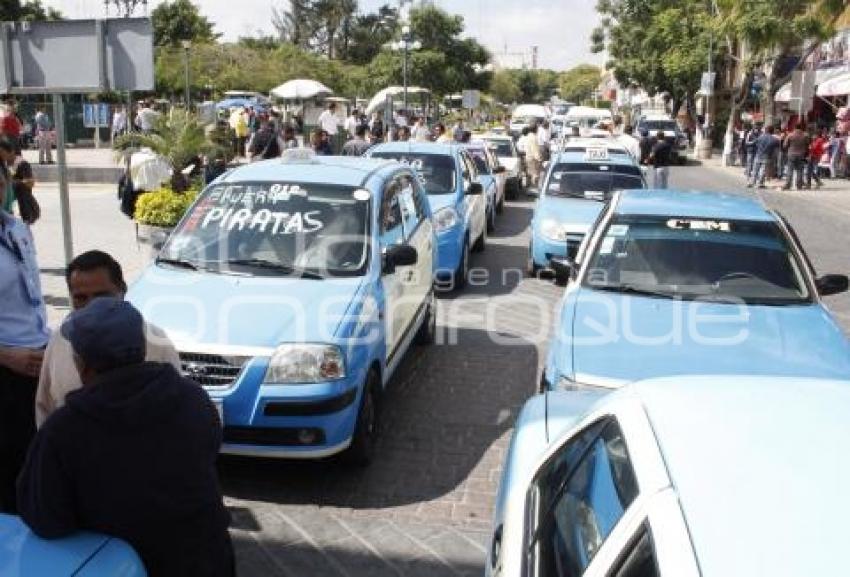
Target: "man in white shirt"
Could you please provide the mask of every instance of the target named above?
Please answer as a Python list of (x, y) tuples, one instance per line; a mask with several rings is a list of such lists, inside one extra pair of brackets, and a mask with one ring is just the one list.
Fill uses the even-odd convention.
[(425, 121), (423, 117), (416, 117), (412, 132), (412, 139), (417, 142), (429, 142), (431, 138), (431, 134), (430, 131), (425, 124)]
[(336, 103), (331, 101), (328, 105), (326, 110), (322, 112), (318, 119), (318, 123), (322, 130), (326, 131), (330, 137), (334, 137), (338, 134), (339, 120), (336, 114)]
[(159, 113), (154, 109), (150, 103), (145, 102), (139, 110), (136, 117), (135, 122), (138, 128), (144, 133), (149, 134), (155, 129), (156, 122), (159, 117)]
[(360, 124), (360, 118), (359, 113), (355, 108), (349, 117), (345, 121), (343, 126), (350, 139), (351, 138), (356, 138), (357, 134), (357, 128)]
[[(57, 330), (51, 336), (44, 354), (35, 402), (35, 423), (39, 428), (53, 412), (64, 405), (66, 396), (83, 385), (73, 357), (73, 350), (69, 341)], [(66, 276), (73, 310), (83, 309), (92, 299), (107, 296), (123, 298), (126, 286), (120, 265), (109, 255), (100, 251), (89, 251), (78, 256), (68, 265)], [(173, 366), (179, 371), (181, 367), (179, 356), (174, 346), (162, 330), (146, 322), (145, 326), (146, 348), (146, 361), (162, 362)]]
[(639, 162), (641, 157), (640, 140), (634, 137), (633, 133), (634, 129), (631, 125), (627, 125), (624, 129), (624, 133), (617, 138), (618, 142), (624, 147), (635, 160)]

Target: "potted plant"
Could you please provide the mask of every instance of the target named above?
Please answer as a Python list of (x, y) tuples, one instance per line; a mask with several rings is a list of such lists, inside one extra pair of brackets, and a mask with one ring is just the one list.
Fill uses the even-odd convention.
[(141, 194), (136, 203), (134, 218), (137, 224), (137, 238), (138, 242), (147, 246), (149, 251), (149, 257), (153, 258), (161, 249), (171, 232), (197, 197), (198, 189), (190, 189), (183, 192), (176, 192), (166, 186), (155, 191)]

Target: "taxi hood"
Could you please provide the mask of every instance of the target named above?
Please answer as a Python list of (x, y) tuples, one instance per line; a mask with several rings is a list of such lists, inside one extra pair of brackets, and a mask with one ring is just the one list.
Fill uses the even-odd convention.
[(571, 328), (573, 339), (569, 352), (575, 380), (582, 383), (610, 386), (653, 377), (689, 374), (719, 374), (805, 376), (832, 378), (850, 378), (850, 345), (839, 327), (824, 308), (817, 304), (785, 306), (739, 305), (602, 293), (582, 287), (575, 302)]
[(142, 312), (147, 321), (163, 329), (178, 346), (184, 343), (252, 347), (274, 347), (283, 342), (328, 342), (335, 338), (344, 316), (357, 296), (363, 282), (363, 277), (352, 277), (317, 280), (282, 277), (255, 277), (172, 270), (152, 265), (131, 288), (126, 298)]
[(604, 208), (605, 203), (577, 198), (565, 198), (546, 195), (540, 201), (537, 209), (540, 222), (545, 219), (552, 219), (565, 226), (571, 232), (575, 233), (586, 234)]

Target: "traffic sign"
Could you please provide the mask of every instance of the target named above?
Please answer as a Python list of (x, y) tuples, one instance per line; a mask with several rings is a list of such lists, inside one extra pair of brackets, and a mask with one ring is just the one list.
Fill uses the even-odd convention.
[(480, 92), (477, 90), (464, 90), (462, 94), (462, 107), (465, 109), (470, 109), (470, 110), (478, 108), (480, 105)]

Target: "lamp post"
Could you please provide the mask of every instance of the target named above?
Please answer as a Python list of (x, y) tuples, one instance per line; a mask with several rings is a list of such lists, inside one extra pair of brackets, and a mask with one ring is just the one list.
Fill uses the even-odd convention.
[(185, 107), (187, 112), (189, 111), (191, 106), (190, 83), (190, 76), (189, 59), (191, 44), (191, 40), (183, 40), (181, 43), (184, 50), (185, 94)]
[(410, 50), (417, 50), (421, 48), (421, 43), (417, 41), (412, 41), (411, 28), (407, 23), (402, 26), (402, 32), (401, 41), (396, 45), (397, 49), (401, 50), (403, 54), (403, 106), (406, 111), (408, 108), (408, 80), (409, 54)]

